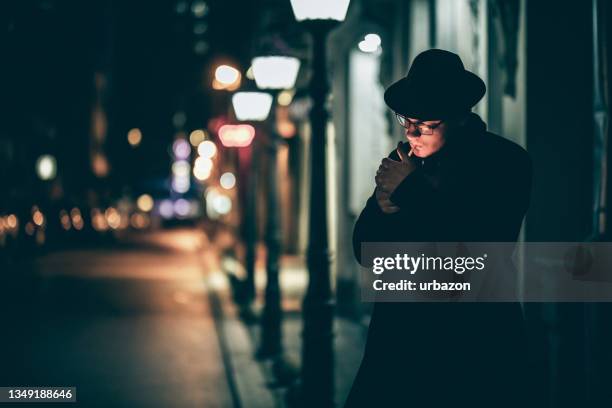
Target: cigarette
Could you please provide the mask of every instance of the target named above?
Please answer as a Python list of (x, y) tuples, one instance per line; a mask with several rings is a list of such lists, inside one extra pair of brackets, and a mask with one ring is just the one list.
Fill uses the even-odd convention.
[(408, 157), (411, 157), (413, 153), (414, 148), (411, 148), (411, 149), (408, 154)]

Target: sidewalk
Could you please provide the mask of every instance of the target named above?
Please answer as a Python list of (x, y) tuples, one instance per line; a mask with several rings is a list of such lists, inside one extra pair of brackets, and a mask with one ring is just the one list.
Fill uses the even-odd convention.
[[(219, 303), (218, 325), (221, 341), (225, 343), (227, 354), (227, 365), (231, 373), (240, 402), (240, 407), (251, 408), (268, 407), (285, 407), (284, 397), (287, 389), (275, 386), (270, 362), (258, 362), (254, 356), (257, 348), (260, 329), (257, 323), (249, 325), (238, 318), (238, 310), (231, 297), (227, 275), (220, 271), (221, 261), (219, 267), (209, 283), (211, 296)], [(281, 285), (283, 296), (283, 341), (287, 360), (299, 367), (301, 358), (301, 335), (302, 327), (301, 302), (307, 285), (307, 273), (303, 260), (296, 256), (282, 256), (281, 261)], [(334, 330), (335, 370), (335, 402), (338, 407), (342, 406), (347, 396), (360, 363), (365, 344), (366, 328), (362, 325), (343, 318), (336, 318)], [(256, 280), (257, 294), (256, 309), (261, 310), (264, 300), (263, 295), (265, 288), (265, 270), (263, 264), (258, 264), (256, 268)], [(266, 259), (262, 255), (257, 259)]]

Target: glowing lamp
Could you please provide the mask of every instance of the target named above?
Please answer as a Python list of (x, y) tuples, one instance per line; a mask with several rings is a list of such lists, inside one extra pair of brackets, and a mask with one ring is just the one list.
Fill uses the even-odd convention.
[(57, 169), (57, 164), (56, 160), (53, 156), (49, 155), (43, 155), (38, 158), (36, 165), (36, 169), (38, 176), (41, 180), (50, 180), (56, 177)]
[(380, 48), (382, 40), (378, 34), (371, 33), (366, 35), (364, 39), (360, 42), (359, 42), (358, 46), (361, 51), (365, 53), (372, 53), (377, 52)]
[(240, 85), (241, 79), (241, 75), (239, 71), (235, 68), (228, 65), (221, 65), (216, 68), (212, 85), (213, 89), (222, 90), (222, 89), (229, 90), (233, 90), (237, 89)]
[(268, 117), (272, 104), (273, 99), (270, 94), (262, 92), (237, 92), (232, 97), (232, 104), (238, 120), (243, 121), (263, 121)]
[(226, 65), (222, 65), (217, 67), (215, 71), (215, 79), (220, 83), (224, 85), (230, 85), (234, 83), (239, 80), (240, 76), (240, 72), (236, 68)]
[(343, 21), (346, 16), (350, 0), (291, 0), (291, 4), (295, 17), (297, 21), (316, 20), (326, 20)]
[(226, 125), (222, 126), (219, 130), (219, 136), (223, 145), (227, 147), (246, 147), (250, 145), (255, 135), (255, 130), (253, 126), (245, 124), (241, 124), (239, 125)]
[(263, 89), (286, 89), (293, 88), (295, 84), (300, 65), (299, 59), (287, 56), (263, 56), (252, 59), (253, 74), (258, 88)]

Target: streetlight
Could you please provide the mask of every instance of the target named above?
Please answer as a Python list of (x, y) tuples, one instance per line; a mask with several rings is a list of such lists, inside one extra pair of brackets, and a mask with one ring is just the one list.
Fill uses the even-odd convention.
[(331, 286), (327, 219), (326, 152), (326, 128), (329, 116), (325, 104), (329, 91), (325, 45), (328, 32), (345, 19), (350, 0), (290, 0), (296, 20), (304, 25), (313, 36), (313, 47), (312, 74), (309, 91), (313, 104), (310, 112), (311, 134), (311, 186), (308, 253), (307, 258), (309, 277), (307, 292), (303, 302), (303, 335), (300, 398), (305, 406), (332, 407), (334, 403), (333, 336), (333, 322), (334, 304)]
[[(258, 158), (257, 145), (253, 144), (246, 157), (246, 161), (250, 167), (250, 171), (246, 170), (241, 171), (242, 174), (249, 174), (249, 179), (246, 198), (245, 219), (246, 226), (245, 231), (246, 249), (245, 260), (246, 278), (244, 282), (244, 289), (239, 300), (242, 317), (251, 321), (254, 316), (250, 305), (255, 297), (255, 272), (257, 229), (256, 215)], [(232, 104), (237, 117), (241, 120), (257, 122), (265, 120), (269, 115), (272, 102), (272, 96), (261, 92), (239, 92), (232, 96)], [(224, 146), (245, 147), (251, 145), (255, 135), (255, 128), (247, 123), (239, 125), (224, 125), (219, 130), (219, 136)], [(244, 166), (242, 159), (239, 163)]]
[(294, 87), (299, 69), (300, 63), (298, 58), (287, 56), (269, 55), (256, 57), (252, 61), (253, 75), (258, 88), (275, 90), (290, 89)]
[[(266, 242), (267, 252), (266, 265), (267, 281), (265, 293), (265, 304), (262, 317), (262, 331), (261, 342), (258, 352), (259, 358), (273, 358), (277, 379), (282, 382), (294, 380), (293, 368), (283, 359), (282, 334), (282, 318), (281, 293), (279, 279), (279, 261), (281, 242), (281, 230), (278, 218), (277, 163), (277, 154), (278, 144), (280, 139), (276, 133), (274, 110), (268, 119), (270, 123), (270, 141), (268, 149), (269, 156), (268, 181), (268, 205), (266, 231)], [(275, 100), (279, 91), (294, 88), (300, 66), (300, 62), (298, 58), (282, 55), (256, 56), (252, 61), (253, 75), (258, 88), (271, 90)]]
[(320, 21), (329, 20), (339, 22), (344, 21), (349, 6), (350, 0), (291, 0), (291, 4), (295, 17), (298, 22), (309, 21)]
[(259, 92), (237, 92), (232, 97), (232, 102), (236, 116), (239, 121), (263, 121), (268, 117), (271, 107), (273, 98), (269, 93)]

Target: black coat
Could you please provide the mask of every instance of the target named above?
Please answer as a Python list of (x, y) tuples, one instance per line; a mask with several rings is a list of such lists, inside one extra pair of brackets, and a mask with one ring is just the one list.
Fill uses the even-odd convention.
[[(524, 406), (525, 376), (527, 372), (527, 350), (521, 309), (518, 303), (375, 303), (364, 356), (345, 407), (475, 407)], [(359, 261), (361, 242), (516, 242), (529, 201), (531, 185), (531, 163), (527, 152), (515, 143), (486, 131), (485, 123), (476, 114), (471, 114), (466, 124), (448, 135), (445, 147), (426, 159), (411, 156), (417, 167), (394, 191), (390, 199), (401, 208), (396, 214), (383, 214), (372, 194), (354, 227), (353, 241), (356, 256)], [(398, 161), (398, 153), (392, 152), (389, 157)]]

